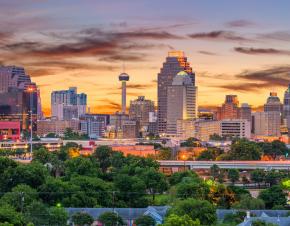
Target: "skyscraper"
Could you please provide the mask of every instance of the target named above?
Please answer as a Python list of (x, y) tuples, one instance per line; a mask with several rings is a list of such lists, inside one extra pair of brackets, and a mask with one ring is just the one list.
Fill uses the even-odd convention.
[(166, 133), (173, 136), (177, 135), (177, 120), (192, 120), (197, 118), (197, 103), (196, 105), (197, 97), (197, 87), (193, 85), (192, 77), (185, 71), (180, 71), (173, 79), (172, 85), (167, 87), (167, 124)]
[(64, 119), (69, 120), (73, 118), (71, 117), (75, 117), (77, 118), (86, 113), (87, 99), (87, 95), (83, 93), (79, 94), (77, 94), (77, 88), (75, 87), (70, 87), (68, 90), (54, 91), (51, 94), (51, 115), (59, 120), (63, 120)]
[[(23, 67), (11, 66), (1, 66), (0, 69), (0, 120), (19, 121), (21, 122), (21, 129), (27, 129), (29, 122), (30, 112), (32, 109), (33, 118), (34, 123), (37, 117), (36, 116), (41, 113), (41, 106), (39, 92), (35, 83), (32, 83), (29, 75), (27, 75)], [(32, 129), (36, 129), (35, 122)]]
[(283, 115), (283, 119), (284, 119), (288, 129), (288, 134), (290, 134), (290, 85), (289, 83), (288, 89), (285, 91), (284, 98)]
[(180, 51), (170, 51), (158, 75), (158, 130), (159, 134), (166, 133), (167, 123), (167, 88), (172, 85), (173, 79), (180, 71), (186, 71), (188, 75), (191, 79), (192, 81), (192, 85), (195, 86), (195, 75), (192, 71), (192, 69), (187, 61), (187, 57), (185, 56), (184, 52)]
[(249, 104), (245, 103), (244, 102), (241, 106), (240, 111), (240, 119), (245, 119), (249, 121), (250, 123), (251, 121), (251, 111), (252, 113), (251, 106)]
[(123, 82), (122, 83), (122, 113), (125, 114), (126, 114), (126, 82), (129, 81), (129, 75), (125, 73), (121, 73), (119, 76), (119, 81)]
[(239, 119), (239, 103), (237, 95), (226, 95), (225, 101), (223, 105), (217, 109), (217, 120), (230, 119)]
[(265, 103), (264, 105), (264, 112), (278, 112), (282, 113), (282, 105), (279, 98), (275, 92), (270, 92), (270, 96), (267, 99), (266, 105)]
[(151, 112), (155, 112), (154, 102), (150, 100), (146, 100), (144, 96), (140, 96), (135, 100), (130, 101), (129, 115), (129, 119), (138, 121), (140, 124), (141, 129), (144, 127), (148, 127), (149, 123), (149, 113)]

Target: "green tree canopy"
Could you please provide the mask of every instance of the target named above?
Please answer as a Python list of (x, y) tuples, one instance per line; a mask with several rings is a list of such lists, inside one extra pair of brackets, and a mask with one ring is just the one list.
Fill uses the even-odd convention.
[(277, 205), (285, 206), (287, 201), (286, 196), (281, 186), (276, 185), (274, 186), (273, 186), (260, 192), (259, 196), (257, 196), (265, 202), (265, 204), (266, 208), (270, 209)]
[(152, 217), (145, 215), (141, 216), (140, 216), (135, 220), (134, 224), (135, 222), (136, 226), (155, 226), (155, 221)]
[(105, 212), (99, 216), (98, 221), (102, 223), (103, 225), (110, 226), (122, 225), (124, 224), (122, 218), (115, 213), (113, 212)]
[(216, 222), (216, 210), (214, 206), (209, 202), (204, 200), (198, 200), (190, 198), (185, 200), (179, 201), (173, 205), (173, 207), (169, 210), (169, 214), (175, 214), (179, 216), (181, 216), (188, 215), (192, 220), (199, 219), (202, 226), (203, 225), (210, 225)]
[(89, 214), (85, 212), (79, 212), (75, 213), (72, 217), (72, 222), (77, 226), (89, 226), (94, 222), (94, 218)]
[(239, 171), (236, 169), (229, 169), (228, 172), (228, 177), (232, 184), (236, 184), (234, 183), (239, 180), (240, 174), (239, 176)]
[(262, 155), (262, 149), (257, 143), (249, 141), (245, 139), (240, 139), (232, 143), (230, 151), (228, 153), (230, 157), (231, 160), (260, 160)]
[(199, 226), (201, 225), (199, 219), (195, 219), (195, 220), (192, 219), (186, 214), (182, 216), (181, 216), (174, 214), (170, 214), (169, 216), (165, 218), (165, 222), (160, 226)]

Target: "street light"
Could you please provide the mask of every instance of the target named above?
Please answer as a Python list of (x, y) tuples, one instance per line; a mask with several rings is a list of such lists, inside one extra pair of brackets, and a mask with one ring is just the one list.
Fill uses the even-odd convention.
[(186, 165), (185, 167), (186, 155), (184, 153), (181, 157), (184, 162), (184, 172), (185, 170), (185, 169)]
[(29, 94), (30, 92), (30, 149), (31, 159), (32, 157), (33, 149), (32, 145), (33, 133), (33, 118), (32, 120), (33, 114), (33, 92), (35, 91), (33, 87), (29, 86), (31, 87), (28, 87), (27, 91), (28, 91)]

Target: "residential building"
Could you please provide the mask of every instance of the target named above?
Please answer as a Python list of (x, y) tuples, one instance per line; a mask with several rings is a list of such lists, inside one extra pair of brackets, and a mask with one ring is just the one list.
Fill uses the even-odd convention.
[(220, 135), (223, 137), (229, 137), (246, 138), (250, 138), (251, 136), (251, 130), (250, 123), (248, 120), (242, 119), (226, 119), (220, 121)]
[(232, 119), (239, 119), (239, 103), (237, 95), (226, 95), (225, 101), (222, 105), (221, 107), (218, 107), (217, 112), (217, 120)]
[(167, 125), (166, 134), (173, 136), (177, 136), (177, 120), (188, 120), (197, 118), (197, 87), (193, 85), (192, 77), (185, 71), (181, 71), (175, 76), (173, 80), (172, 85), (167, 87)]
[(51, 94), (51, 117), (55, 117), (59, 120), (69, 120), (74, 118), (78, 118), (86, 113), (87, 103), (87, 95), (83, 93), (78, 94), (77, 92), (77, 88), (75, 87), (70, 87), (68, 90), (54, 91)]
[(158, 74), (158, 130), (159, 134), (161, 134), (166, 133), (167, 127), (167, 115), (168, 111), (167, 106), (167, 94), (168, 96), (167, 88), (172, 85), (173, 79), (180, 71), (186, 71), (192, 82), (192, 85), (195, 86), (195, 75), (192, 69), (187, 61), (187, 57), (185, 56), (184, 52), (180, 51), (170, 51), (167, 56), (166, 60), (163, 64), (163, 66)]

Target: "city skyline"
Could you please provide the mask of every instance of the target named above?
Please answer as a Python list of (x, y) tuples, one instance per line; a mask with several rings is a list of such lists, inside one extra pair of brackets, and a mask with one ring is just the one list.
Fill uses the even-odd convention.
[[(247, 102), (255, 107), (263, 105), (271, 91), (277, 92), (281, 99), (290, 81), (290, 50), (288, 46), (290, 39), (290, 29), (288, 11), (290, 3), (284, 2), (278, 5), (273, 1), (240, 2), (222, 1), (218, 3), (180, 1), (182, 2), (167, 1), (146, 1), (138, 2), (124, 1), (117, 3), (108, 0), (104, 5), (102, 1), (95, 2), (89, 1), (78, 5), (79, 1), (68, 2), (44, 1), (37, 2), (32, 0), (22, 1), (15, 0), (0, 2), (0, 55), (0, 64), (23, 66), (40, 88), (43, 106), (46, 114), (50, 105), (50, 95), (53, 90), (64, 90), (71, 86), (77, 86), (79, 91), (87, 93), (89, 106), (92, 112), (111, 113), (121, 109), (119, 75), (122, 71), (122, 65), (125, 64), (125, 71), (131, 76), (127, 86), (127, 102), (142, 96), (157, 102), (157, 76), (169, 50), (183, 50), (196, 75), (196, 79), (199, 90), (199, 106), (221, 105), (226, 94), (235, 94), (239, 96), (240, 103)], [(160, 12), (151, 9), (165, 8)], [(227, 13), (222, 13), (225, 8)], [(10, 15), (15, 15), (12, 19)]]

